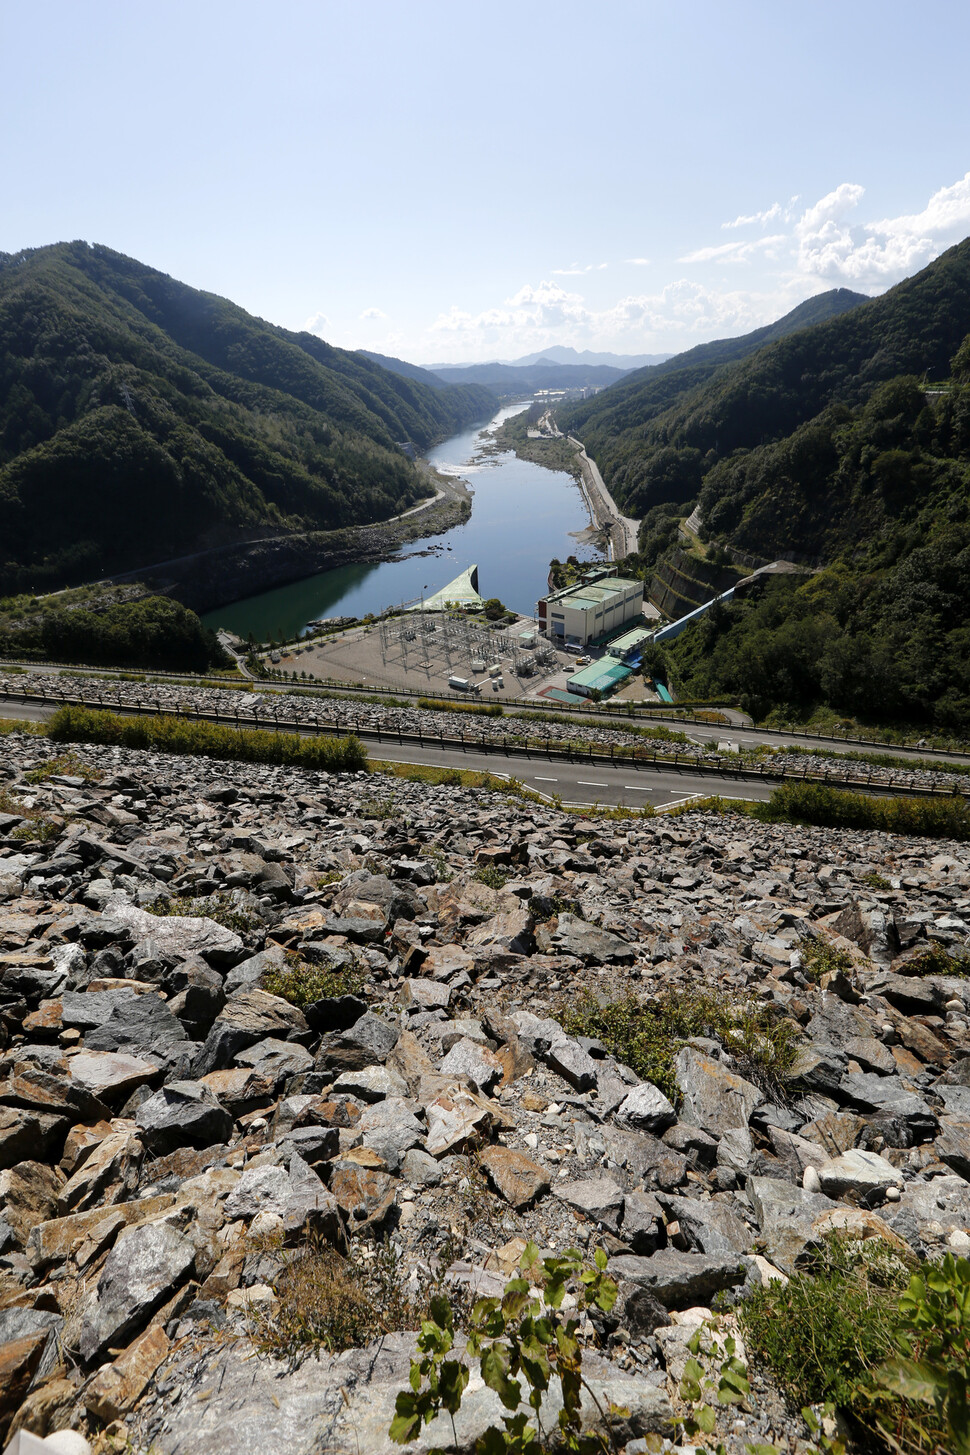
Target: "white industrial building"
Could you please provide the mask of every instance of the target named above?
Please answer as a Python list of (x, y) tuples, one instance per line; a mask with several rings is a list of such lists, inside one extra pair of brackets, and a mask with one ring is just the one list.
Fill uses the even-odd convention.
[(584, 645), (613, 635), (623, 627), (641, 621), (643, 605), (643, 582), (612, 575), (607, 569), (589, 573), (580, 583), (551, 593), (537, 602), (537, 616), (541, 630), (566, 642)]

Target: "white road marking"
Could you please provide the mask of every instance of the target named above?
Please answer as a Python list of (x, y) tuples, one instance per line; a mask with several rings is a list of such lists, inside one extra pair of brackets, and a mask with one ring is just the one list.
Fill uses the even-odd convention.
[(578, 786), (585, 786), (608, 787), (608, 784), (604, 782), (594, 782), (578, 780)]
[(540, 775), (534, 775), (537, 781), (542, 781), (556, 783), (554, 782), (559, 782), (557, 778), (544, 777)]
[(623, 788), (635, 791), (650, 792), (656, 790), (640, 785), (622, 785)]

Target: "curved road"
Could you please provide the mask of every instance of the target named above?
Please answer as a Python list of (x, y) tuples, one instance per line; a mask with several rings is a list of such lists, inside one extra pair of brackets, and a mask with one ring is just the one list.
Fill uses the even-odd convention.
[(608, 527), (610, 535), (612, 555), (614, 561), (636, 552), (638, 543), (638, 533), (639, 521), (621, 515), (609, 491), (595, 462), (589, 457), (583, 444), (576, 437), (568, 436), (570, 443), (576, 447), (586, 486), (595, 507), (593, 513), (597, 525)]

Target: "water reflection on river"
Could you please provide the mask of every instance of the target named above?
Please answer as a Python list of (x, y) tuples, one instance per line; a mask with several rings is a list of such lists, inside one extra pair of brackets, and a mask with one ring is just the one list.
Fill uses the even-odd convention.
[[(538, 597), (545, 592), (549, 560), (576, 551), (575, 533), (589, 527), (589, 517), (579, 487), (570, 475), (518, 459), (512, 452), (487, 453), (491, 435), (501, 422), (528, 406), (520, 403), (501, 409), (490, 423), (453, 437), (431, 451), (428, 458), (439, 471), (467, 479), (474, 493), (470, 519), (441, 535), (407, 544), (403, 560), (339, 567), (213, 610), (202, 618), (207, 627), (223, 627), (264, 641), (271, 634), (291, 638), (301, 632), (310, 619), (338, 615), (361, 616), (440, 589), (474, 562), (479, 565), (479, 589), (485, 597), (497, 596), (514, 609), (531, 615)], [(432, 556), (414, 554), (435, 546)]]

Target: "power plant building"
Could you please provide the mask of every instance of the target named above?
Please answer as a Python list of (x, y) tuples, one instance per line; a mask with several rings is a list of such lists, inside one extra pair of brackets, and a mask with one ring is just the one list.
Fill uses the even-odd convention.
[(591, 573), (580, 583), (548, 594), (537, 603), (537, 614), (540, 630), (567, 643), (583, 645), (613, 636), (625, 626), (642, 621), (643, 583), (602, 572)]

